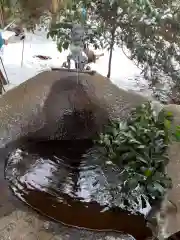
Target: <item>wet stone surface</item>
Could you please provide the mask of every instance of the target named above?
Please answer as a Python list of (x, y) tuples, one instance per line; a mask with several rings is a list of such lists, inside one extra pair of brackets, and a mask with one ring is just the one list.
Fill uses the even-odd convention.
[[(15, 240), (23, 239), (28, 240), (38, 239), (41, 240), (57, 239), (70, 240), (81, 240), (85, 239), (90, 240), (103, 240), (134, 239), (133, 237), (113, 232), (115, 229), (119, 232), (123, 230), (127, 233), (132, 233), (131, 235), (136, 236), (137, 240), (145, 239), (146, 236), (150, 234), (144, 223), (144, 218), (135, 216), (135, 218), (126, 213), (122, 213), (116, 210), (110, 211), (102, 211), (103, 207), (92, 198), (92, 192), (98, 185), (94, 183), (94, 176), (98, 173), (93, 166), (87, 166), (83, 161), (80, 165), (79, 157), (82, 153), (79, 148), (83, 149), (83, 143), (86, 149), (92, 146), (92, 143), (87, 143), (78, 142), (78, 145), (73, 146), (68, 143), (68, 148), (65, 144), (59, 148), (54, 149), (55, 141), (52, 145), (36, 144), (22, 150), (16, 149), (9, 155), (5, 173), (7, 181), (0, 177), (1, 196), (0, 201), (0, 239)], [(56, 219), (58, 223), (51, 220)], [(61, 224), (60, 222), (67, 224), (65, 225)], [(92, 231), (85, 229), (92, 229)], [(32, 210), (32, 208), (38, 211)]]

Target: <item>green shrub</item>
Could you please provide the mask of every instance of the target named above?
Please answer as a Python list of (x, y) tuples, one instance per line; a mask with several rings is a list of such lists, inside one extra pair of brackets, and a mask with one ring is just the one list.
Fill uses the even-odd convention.
[(90, 155), (97, 159), (101, 160), (101, 164), (105, 166), (102, 168), (106, 171), (108, 168), (115, 169), (114, 173), (116, 174), (116, 181), (113, 186), (109, 183), (109, 187), (111, 192), (111, 186), (114, 190), (115, 196), (113, 197), (118, 198), (118, 190), (120, 195), (119, 199), (124, 202), (124, 205), (128, 205), (139, 201), (140, 196), (145, 196), (152, 205), (153, 201), (162, 198), (168, 188), (171, 188), (171, 179), (167, 176), (166, 169), (169, 159), (167, 151), (169, 142), (175, 137), (177, 141), (180, 135), (179, 132), (179, 126), (174, 130), (171, 123), (172, 117), (173, 117), (171, 113), (166, 113), (163, 111), (157, 114), (153, 109), (150, 102), (146, 104), (143, 104), (132, 111), (132, 114), (126, 122), (116, 121), (110, 122), (103, 132), (95, 142), (96, 151)]

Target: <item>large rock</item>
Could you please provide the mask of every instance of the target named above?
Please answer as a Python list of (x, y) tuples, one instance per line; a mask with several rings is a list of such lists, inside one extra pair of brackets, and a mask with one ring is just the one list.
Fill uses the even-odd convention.
[[(167, 221), (165, 225), (166, 225), (166, 230), (167, 236), (169, 236), (179, 231), (180, 231), (180, 143), (176, 142), (172, 142), (172, 143), (169, 147), (169, 155), (170, 159), (169, 163), (167, 167), (167, 172), (170, 177), (171, 177), (173, 185), (173, 187), (169, 192), (168, 190), (168, 194), (167, 199), (173, 204), (167, 204), (166, 207), (165, 216)], [(173, 126), (180, 125), (180, 106), (176, 105), (166, 105), (168, 106), (164, 106), (164, 110), (168, 111), (173, 113), (174, 117), (174, 119)]]
[(134, 107), (147, 100), (143, 97), (132, 92), (127, 92), (119, 88), (113, 84), (106, 78), (100, 75), (79, 74), (79, 78), (76, 72), (56, 71), (50, 72), (43, 72), (23, 83), (17, 87), (9, 91), (0, 98), (0, 148), (11, 142), (23, 137), (42, 139), (61, 139), (84, 138), (91, 138), (98, 132), (102, 130), (103, 126), (111, 119), (126, 118), (131, 108)]
[[(95, 136), (97, 132), (100, 132), (105, 124), (111, 119), (126, 119), (131, 108), (147, 101), (147, 99), (132, 92), (127, 92), (119, 88), (113, 84), (106, 78), (97, 74), (92, 76), (87, 74), (79, 74), (79, 78), (76, 73), (61, 71), (54, 71), (50, 72), (45, 72), (38, 75), (15, 88), (9, 91), (0, 98), (0, 149), (19, 139), (23, 138), (40, 140), (45, 139), (54, 139), (91, 138)], [(0, 151), (0, 183), (2, 183), (2, 176), (4, 171), (4, 167), (2, 154)], [(145, 229), (137, 233), (141, 235)], [(90, 239), (88, 237), (84, 239)]]
[[(134, 107), (148, 100), (141, 96), (121, 90), (107, 79), (98, 74), (93, 76), (86, 74), (79, 74), (79, 78), (76, 73), (61, 71), (54, 71), (50, 72), (45, 72), (40, 74), (9, 91), (0, 98), (0, 185), (2, 190), (4, 185), (5, 193), (1, 192), (0, 202), (6, 214), (16, 207), (12, 194), (8, 191), (7, 184), (4, 180), (4, 161), (12, 145), (13, 149), (17, 139), (29, 139), (42, 140), (53, 139), (92, 138), (98, 132), (100, 132), (104, 125), (111, 119), (126, 118), (132, 107)], [(141, 232), (135, 231), (143, 235), (146, 230), (144, 227)], [(91, 239), (89, 235), (83, 239)], [(72, 237), (75, 235), (69, 233)], [(107, 239), (105, 237), (98, 239)], [(4, 213), (1, 209), (0, 213)], [(15, 237), (17, 233), (13, 233)], [(132, 228), (135, 229), (133, 224)]]

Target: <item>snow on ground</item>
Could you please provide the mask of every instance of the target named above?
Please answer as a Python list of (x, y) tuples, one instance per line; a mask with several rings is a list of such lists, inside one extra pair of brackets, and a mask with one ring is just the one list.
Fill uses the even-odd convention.
[[(6, 86), (7, 89), (17, 85), (23, 82), (37, 74), (42, 71), (50, 69), (50, 67), (55, 66), (61, 66), (66, 59), (68, 51), (66, 51), (59, 53), (56, 46), (56, 43), (51, 40), (46, 38), (46, 33), (44, 32), (36, 31), (35, 34), (29, 33), (26, 34), (26, 38), (24, 42), (24, 46), (23, 63), (21, 67), (22, 57), (23, 41), (21, 41), (11, 32), (6, 31), (2, 33), (5, 39), (9, 39), (9, 44), (6, 46), (4, 46), (2, 57), (5, 68), (10, 82), (10, 86)], [(137, 68), (132, 61), (129, 60), (124, 54), (120, 48), (116, 48), (113, 53), (112, 64), (111, 78), (112, 82), (116, 84), (120, 87), (126, 89), (131, 89), (135, 90), (146, 85), (145, 81), (141, 80), (141, 86), (137, 88), (137, 83), (135, 79), (138, 76), (140, 76), (140, 69)], [(105, 76), (107, 75), (108, 67), (108, 63), (109, 53), (104, 51), (104, 56), (99, 59), (96, 63), (91, 65), (92, 68), (100, 73)], [(35, 55), (44, 55), (48, 56), (52, 58), (51, 60), (40, 60), (33, 57)], [(3, 72), (3, 69), (0, 62), (0, 67)]]

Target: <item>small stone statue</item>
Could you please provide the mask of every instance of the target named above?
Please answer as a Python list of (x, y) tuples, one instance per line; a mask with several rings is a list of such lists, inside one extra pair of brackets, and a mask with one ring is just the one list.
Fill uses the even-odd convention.
[(79, 24), (75, 24), (72, 29), (71, 36), (70, 53), (67, 57), (68, 67), (69, 70), (71, 68), (70, 63), (71, 59), (75, 61), (76, 67), (82, 71), (87, 63), (88, 63), (88, 58), (84, 51), (84, 47), (85, 31), (83, 26)]

